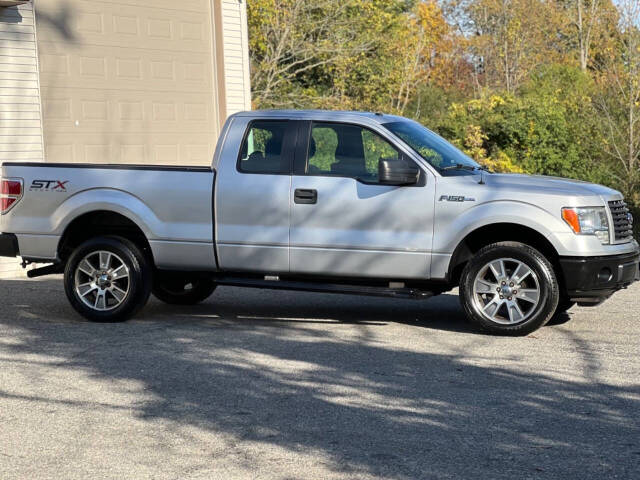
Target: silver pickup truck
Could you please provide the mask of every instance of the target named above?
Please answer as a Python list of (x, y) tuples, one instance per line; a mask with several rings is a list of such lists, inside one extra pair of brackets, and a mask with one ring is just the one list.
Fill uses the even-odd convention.
[(211, 168), (115, 165), (3, 163), (2, 168), (0, 256), (21, 256), (24, 264), (47, 264), (28, 272), (32, 277), (63, 272), (67, 298), (80, 314), (92, 321), (125, 321), (143, 307), (151, 294), (171, 304), (192, 304), (205, 300), (220, 285), (376, 295), (422, 299), (459, 287), (461, 303), (469, 319), (490, 332), (519, 336), (533, 331), (574, 304), (595, 305), (639, 279), (639, 247), (632, 235), (632, 217), (619, 192), (599, 185), (557, 178), (488, 172), (449, 143), (414, 121), (391, 115), (345, 112), (299, 111), (258, 111), (232, 115), (223, 127)]

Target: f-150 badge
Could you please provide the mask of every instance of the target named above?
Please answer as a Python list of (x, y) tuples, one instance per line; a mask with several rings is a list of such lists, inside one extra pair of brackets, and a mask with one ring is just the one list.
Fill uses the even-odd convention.
[(458, 202), (473, 202), (477, 200), (474, 198), (462, 196), (452, 196), (444, 195), (440, 197), (439, 201)]

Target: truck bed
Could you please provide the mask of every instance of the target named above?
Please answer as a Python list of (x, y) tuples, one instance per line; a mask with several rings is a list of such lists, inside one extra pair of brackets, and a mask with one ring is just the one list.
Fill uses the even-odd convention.
[(23, 197), (14, 209), (1, 217), (0, 231), (11, 231), (18, 236), (22, 257), (55, 260), (57, 247), (63, 233), (71, 221), (82, 215), (104, 210), (119, 213), (138, 225), (148, 239), (159, 268), (175, 268), (178, 261), (181, 267), (209, 269), (216, 267), (213, 249), (213, 189), (215, 173), (210, 167), (187, 166), (90, 164), (56, 164), (5, 162), (2, 166), (2, 177), (22, 179), (23, 183)]

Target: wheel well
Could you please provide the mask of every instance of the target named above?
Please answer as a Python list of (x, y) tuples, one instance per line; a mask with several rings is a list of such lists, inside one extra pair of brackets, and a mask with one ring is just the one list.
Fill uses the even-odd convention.
[(532, 228), (517, 224), (499, 223), (484, 226), (468, 234), (454, 251), (448, 272), (447, 281), (453, 285), (458, 285), (463, 270), (468, 261), (481, 249), (486, 246), (497, 242), (510, 241), (519, 242), (533, 247), (545, 256), (553, 265), (560, 282), (562, 282), (562, 276), (559, 267), (557, 251), (547, 238)]
[(143, 231), (132, 221), (128, 218), (118, 213), (110, 211), (94, 211), (82, 215), (73, 220), (66, 229), (60, 241), (58, 248), (58, 254), (63, 263), (67, 260), (72, 253), (79, 245), (92, 238), (105, 235), (114, 235), (126, 238), (136, 244), (149, 259), (153, 261), (152, 252), (148, 241)]

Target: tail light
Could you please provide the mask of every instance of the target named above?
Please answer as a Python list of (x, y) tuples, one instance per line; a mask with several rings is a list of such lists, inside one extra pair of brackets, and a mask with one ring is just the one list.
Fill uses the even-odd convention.
[(3, 214), (8, 212), (22, 198), (23, 192), (23, 180), (15, 178), (2, 178), (0, 186), (0, 212)]

